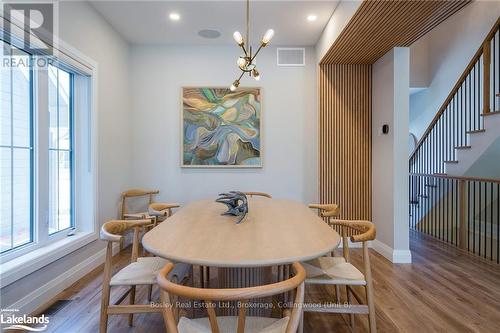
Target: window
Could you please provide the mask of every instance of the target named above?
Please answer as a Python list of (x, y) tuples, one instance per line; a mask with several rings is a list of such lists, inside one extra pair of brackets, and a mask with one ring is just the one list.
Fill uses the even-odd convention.
[(70, 228), (73, 224), (72, 208), (73, 204), (72, 165), (72, 109), (72, 74), (49, 64), (48, 70), (49, 84), (48, 83), (49, 107), (49, 200), (49, 234), (53, 234), (60, 231)]
[(0, 130), (0, 250), (2, 261), (6, 262), (61, 240), (71, 241), (79, 237), (68, 238), (68, 229), (75, 228), (81, 237), (92, 235), (95, 240), (95, 178), (92, 157), (94, 153), (92, 131), (92, 77), (83, 73), (78, 69), (58, 59), (31, 55), (1, 39), (2, 55), (0, 90), (1, 101)]
[(22, 23), (11, 21), (11, 29), (7, 32), (0, 24), (0, 42), (2, 50), (0, 68), (0, 258), (2, 265), (0, 275), (0, 288), (13, 282), (98, 239), (97, 202), (97, 104), (95, 98), (97, 91), (97, 63), (59, 39), (52, 55), (37, 55), (23, 50), (26, 33), (40, 45), (40, 40), (29, 31), (24, 31)]
[[(33, 78), (30, 66), (22, 66), (16, 67), (2, 67), (0, 87), (1, 91), (0, 140), (0, 251), (5, 252), (26, 244), (33, 241), (33, 130), (32, 126), (33, 106), (32, 90)], [(29, 64), (32, 60), (30, 55), (1, 41), (2, 47), (2, 59), (9, 57), (17, 63), (24, 63)]]

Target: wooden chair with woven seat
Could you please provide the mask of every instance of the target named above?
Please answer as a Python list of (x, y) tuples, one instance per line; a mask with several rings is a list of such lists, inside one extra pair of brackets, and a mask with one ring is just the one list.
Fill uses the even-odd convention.
[[(156, 194), (159, 194), (159, 190), (131, 189), (130, 190), (124, 191), (121, 195), (121, 204), (120, 219), (124, 220), (127, 219), (149, 219), (153, 222), (154, 217), (150, 213), (152, 204), (153, 206), (153, 211), (160, 212), (157, 216), (157, 222), (162, 221), (161, 216), (164, 219), (170, 216), (173, 208), (178, 208), (180, 205), (176, 203), (155, 203), (153, 199)], [(139, 198), (142, 197), (148, 197), (148, 207), (147, 211), (131, 212), (128, 211), (128, 201), (133, 198)]]
[(271, 195), (264, 192), (242, 192), (246, 195), (250, 197), (257, 196), (265, 197), (269, 198), (273, 198), (272, 197)]
[[(303, 263), (307, 276), (305, 282), (306, 286), (314, 284), (342, 286), (346, 286), (346, 293), (349, 306), (328, 307), (306, 307), (305, 311), (318, 312), (341, 313), (350, 313), (350, 318), (351, 328), (354, 329), (354, 314), (368, 314), (368, 319), (370, 332), (376, 332), (376, 317), (375, 312), (370, 260), (368, 248), (368, 241), (374, 240), (376, 236), (376, 229), (374, 223), (367, 221), (341, 220), (331, 219), (330, 224), (342, 235), (343, 257), (322, 257)], [(349, 252), (349, 240), (354, 243), (362, 242), (363, 258), (363, 272), (350, 263)], [(354, 286), (360, 286), (365, 288), (366, 302), (364, 305), (360, 296), (355, 293)], [(340, 302), (338, 288), (337, 290), (337, 302)], [(353, 304), (353, 295), (359, 304)]]
[(172, 215), (172, 209), (180, 207), (180, 205), (175, 203), (150, 203), (148, 209), (148, 215), (152, 218), (153, 222), (153, 226), (151, 227), (154, 227), (163, 220), (164, 220)]
[[(154, 307), (144, 304), (135, 304), (136, 285), (151, 286), (156, 283), (156, 277), (161, 268), (170, 262), (158, 257), (138, 257), (139, 247), (139, 241), (141, 230), (144, 226), (151, 224), (150, 218), (142, 220), (112, 220), (104, 223), (99, 234), (101, 239), (108, 242), (107, 246), (102, 293), (100, 325), (100, 332), (104, 333), (107, 329), (108, 316), (114, 314), (129, 314), (129, 325), (133, 324), (133, 313), (154, 312), (161, 312), (161, 308)], [(119, 270), (116, 274), (112, 276), (112, 245), (121, 241), (124, 233), (132, 229), (134, 230), (131, 259), (130, 264)], [(172, 280), (183, 281), (189, 274), (190, 266), (183, 264), (177, 264), (169, 276)], [(126, 286), (130, 287), (118, 300), (115, 304), (110, 305), (110, 290), (112, 286)], [(120, 305), (129, 294), (130, 305)]]
[[(286, 280), (266, 285), (242, 288), (220, 289), (208, 289), (188, 287), (171, 282), (166, 278), (172, 269), (172, 264), (167, 264), (158, 275), (157, 281), (161, 289), (161, 296), (164, 303), (163, 314), (168, 333), (242, 333), (246, 332), (259, 333), (295, 333), (298, 328), (301, 313), (304, 294), (304, 285), (305, 271), (301, 264), (295, 262), (292, 266), (294, 270), (294, 276)], [(291, 291), (296, 292), (292, 311), (286, 310), (284, 318), (273, 318), (250, 316), (246, 316), (248, 300), (263, 298), (285, 293)], [(189, 319), (183, 316), (177, 323), (170, 299), (173, 295), (191, 300), (205, 301), (208, 317), (203, 318)], [(238, 308), (238, 316), (216, 316), (215, 301), (239, 301), (244, 305)]]
[(332, 218), (330, 217), (335, 217), (339, 216), (340, 212), (340, 207), (336, 204), (309, 204), (309, 208), (318, 210), (321, 217)]

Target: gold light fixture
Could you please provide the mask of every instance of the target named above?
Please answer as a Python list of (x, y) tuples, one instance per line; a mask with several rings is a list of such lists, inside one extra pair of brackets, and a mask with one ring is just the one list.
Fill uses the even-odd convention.
[(256, 56), (263, 47), (267, 46), (274, 35), (274, 30), (268, 29), (263, 37), (260, 42), (260, 45), (257, 51), (252, 55), (252, 48), (249, 41), (249, 23), (250, 9), (249, 0), (246, 0), (246, 41), (243, 37), (239, 31), (234, 32), (233, 37), (239, 47), (240, 46), (242, 49), (244, 54), (239, 57), (237, 61), (237, 64), (242, 73), (241, 74), (238, 79), (234, 81), (230, 88), (231, 91), (235, 91), (238, 87), (241, 79), (243, 75), (247, 73), (256, 80), (260, 80), (260, 74), (256, 67), (255, 60)]

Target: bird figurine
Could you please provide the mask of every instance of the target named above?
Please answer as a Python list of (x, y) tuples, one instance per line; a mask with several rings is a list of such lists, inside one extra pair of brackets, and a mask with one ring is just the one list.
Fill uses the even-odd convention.
[(248, 212), (248, 201), (246, 196), (244, 193), (237, 191), (231, 191), (227, 193), (223, 193), (219, 194), (219, 198), (215, 200), (215, 201), (223, 204), (227, 206), (228, 210), (221, 215), (227, 215), (238, 216), (239, 218), (236, 223), (237, 224), (241, 223), (245, 217)]

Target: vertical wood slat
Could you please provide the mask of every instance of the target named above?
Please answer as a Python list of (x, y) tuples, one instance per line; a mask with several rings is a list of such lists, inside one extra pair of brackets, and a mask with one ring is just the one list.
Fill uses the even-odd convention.
[(320, 201), (326, 203), (336, 203), (340, 205), (340, 218), (347, 219), (371, 219), (371, 65), (357, 64), (358, 65), (324, 64), (319, 66), (319, 156), (319, 183)]

